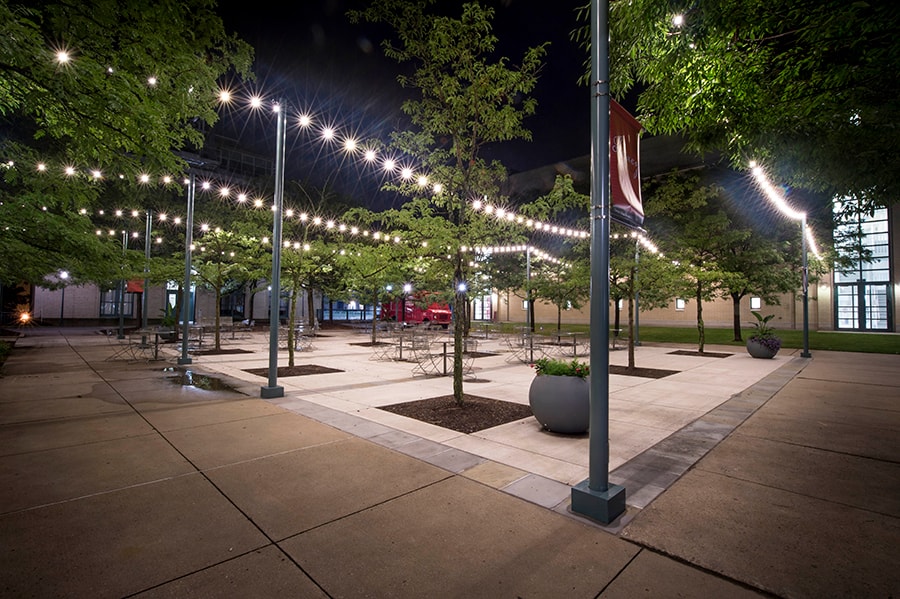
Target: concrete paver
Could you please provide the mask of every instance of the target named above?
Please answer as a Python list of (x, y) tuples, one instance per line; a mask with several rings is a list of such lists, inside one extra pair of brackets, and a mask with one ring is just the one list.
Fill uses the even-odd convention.
[[(783, 352), (774, 361), (753, 360), (732, 348), (707, 348), (733, 354), (726, 358), (673, 355), (667, 346), (641, 346), (638, 365), (679, 370), (681, 374), (657, 380), (626, 377), (610, 391), (612, 481), (626, 485), (628, 512), (606, 528), (567, 512), (569, 487), (587, 476), (587, 438), (547, 434), (529, 419), (466, 435), (378, 410), (377, 406), (449, 393), (449, 379), (412, 376), (412, 364), (369, 361), (370, 349), (350, 343), (364, 339), (330, 331), (297, 361), (341, 368), (344, 373), (282, 378), (286, 397), (267, 401), (257, 398), (265, 380), (244, 370), (267, 366), (267, 337), (240, 341), (250, 354), (195, 356), (191, 369), (222, 377), (235, 391), (209, 391), (172, 384), (175, 352), (149, 364), (106, 360), (113, 348), (101, 337), (69, 330), (22, 338), (0, 374), (0, 582), (5, 596), (121, 597), (126, 596), (492, 597), (755, 596), (759, 593), (787, 597), (896, 596), (900, 587), (900, 506), (898, 500), (900, 357), (816, 352), (810, 361)], [(467, 383), (466, 392), (525, 404), (532, 370), (498, 356), (477, 359), (478, 382)], [(624, 352), (611, 352), (612, 363), (624, 363)]]

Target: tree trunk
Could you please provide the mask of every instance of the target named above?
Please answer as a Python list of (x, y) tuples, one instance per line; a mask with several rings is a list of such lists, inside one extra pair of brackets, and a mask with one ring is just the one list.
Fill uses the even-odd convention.
[(702, 303), (702, 282), (698, 281), (696, 291), (697, 315), (697, 325), (699, 336), (698, 350), (700, 354), (704, 353), (705, 339), (705, 332), (702, 314), (703, 310)]
[(731, 294), (733, 305), (733, 325), (734, 341), (740, 342), (743, 341), (742, 336), (741, 325), (740, 302), (741, 296), (737, 294)]
[(220, 326), (221, 298), (221, 285), (217, 285), (215, 290), (214, 319), (214, 347), (215, 351), (219, 351), (221, 349)]
[(316, 321), (315, 309), (314, 294), (312, 288), (307, 287), (306, 292), (306, 297), (308, 313), (308, 323), (310, 330), (315, 331)]
[(290, 300), (288, 312), (287, 332), (288, 366), (292, 368), (295, 364), (295, 332), (296, 310), (296, 285), (292, 285), (289, 296)]
[(629, 279), (628, 306), (628, 370), (635, 370), (635, 350), (634, 341), (635, 337), (634, 330), (635, 321), (634, 317), (635, 313), (635, 303), (634, 284), (636, 271), (636, 267), (632, 265)]
[(371, 332), (371, 343), (374, 344), (377, 342), (377, 332), (378, 310), (378, 289), (374, 287), (373, 292), (373, 312)]
[(457, 405), (462, 406), (464, 402), (463, 380), (463, 362), (462, 357), (465, 322), (465, 314), (466, 302), (465, 292), (459, 289), (462, 282), (462, 273), (461, 266), (462, 256), (461, 252), (457, 251), (457, 267), (454, 276), (454, 287), (455, 291), (453, 309), (454, 343), (453, 366), (453, 394)]

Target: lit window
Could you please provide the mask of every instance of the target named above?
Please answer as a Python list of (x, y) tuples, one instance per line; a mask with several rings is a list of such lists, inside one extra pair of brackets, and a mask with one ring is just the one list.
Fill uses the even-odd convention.
[(675, 303), (675, 307), (676, 311), (684, 311), (685, 309), (685, 300), (681, 298), (676, 298)]
[(762, 306), (761, 302), (761, 298), (757, 297), (751, 297), (750, 300), (750, 306), (751, 310), (760, 310)]

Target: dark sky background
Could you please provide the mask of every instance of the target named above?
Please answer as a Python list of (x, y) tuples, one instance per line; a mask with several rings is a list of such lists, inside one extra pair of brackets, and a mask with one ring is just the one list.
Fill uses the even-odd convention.
[[(256, 48), (255, 70), (260, 91), (270, 94), (276, 91), (297, 107), (308, 108), (333, 120), (335, 125), (352, 128), (361, 137), (386, 139), (390, 131), (407, 128), (400, 106), (407, 92), (395, 80), (402, 67), (384, 56), (379, 43), (392, 32), (379, 25), (348, 23), (346, 10), (365, 6), (364, 0), (303, 0), (285, 8), (284, 3), (261, 0), (254, 3), (219, 7), (227, 30), (235, 33)], [(550, 40), (545, 66), (534, 94), (538, 101), (537, 113), (525, 122), (534, 134), (531, 142), (509, 142), (489, 148), (489, 157), (500, 159), (511, 173), (526, 170), (590, 153), (589, 111), (590, 90), (576, 82), (584, 69), (585, 52), (568, 38), (577, 25), (575, 9), (587, 0), (494, 0), (487, 3), (495, 8), (494, 31), (498, 39), (498, 54), (508, 57), (511, 64), (518, 64), (526, 48)], [(356, 176), (344, 166), (329, 165), (321, 154), (321, 143), (313, 144), (289, 130), (287, 142), (288, 176), (296, 175), (310, 166), (311, 159), (318, 174), (331, 169), (333, 180)], [(242, 144), (259, 145), (260, 135), (253, 120), (238, 112), (223, 119), (233, 125)], [(452, 3), (442, 0), (440, 5), (450, 7)]]

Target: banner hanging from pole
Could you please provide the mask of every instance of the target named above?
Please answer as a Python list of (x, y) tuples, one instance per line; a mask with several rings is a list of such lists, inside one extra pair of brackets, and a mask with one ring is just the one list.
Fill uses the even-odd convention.
[(610, 159), (611, 219), (630, 227), (641, 227), (644, 219), (642, 204), (639, 156), (639, 135), (642, 128), (639, 122), (618, 103), (610, 98)]

